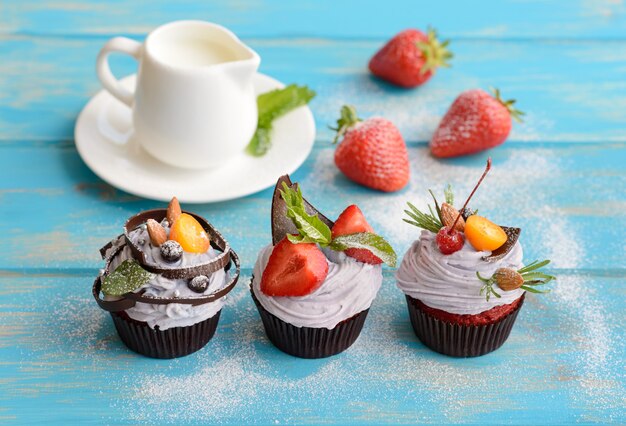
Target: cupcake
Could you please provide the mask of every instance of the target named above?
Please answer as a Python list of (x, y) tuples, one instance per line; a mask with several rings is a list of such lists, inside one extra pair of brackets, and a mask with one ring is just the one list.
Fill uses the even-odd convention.
[(182, 212), (175, 196), (166, 209), (144, 211), (130, 218), (126, 223), (122, 234), (101, 249), (101, 254), (106, 263), (104, 268), (94, 282), (92, 293), (100, 307), (110, 313), (121, 340), (132, 350), (146, 356), (156, 358), (175, 358), (190, 354), (204, 347), (215, 333), (226, 294), (232, 290), (238, 280), (240, 267), (238, 257), (221, 234), (203, 218), (192, 213)]
[(382, 262), (395, 266), (396, 256), (390, 245), (380, 236), (375, 234), (358, 207), (351, 204), (334, 223), (319, 212), (303, 198), (299, 186), (291, 182), (287, 175), (278, 180), (272, 202), (272, 242), (261, 250), (255, 263), (251, 285), (251, 294), (260, 314), (268, 338), (279, 349), (294, 356), (305, 358), (321, 358), (335, 355), (349, 348), (359, 336), (371, 305), (382, 283)]
[(499, 348), (506, 340), (523, 304), (526, 292), (543, 293), (541, 287), (555, 278), (538, 270), (550, 261), (536, 261), (524, 266), (522, 246), (518, 240), (521, 230), (513, 227), (500, 227), (467, 207), (469, 201), (491, 167), (489, 158), (485, 172), (460, 211), (453, 207), (453, 195), (449, 185), (445, 193), (446, 202), (440, 205), (433, 194), (435, 207), (429, 206), (428, 212), (422, 212), (410, 203), (405, 221), (422, 229), (419, 240), (415, 241), (405, 255), (396, 275), (398, 287), (405, 293), (411, 323), (416, 335), (425, 345), (442, 354), (458, 357), (470, 357), (483, 355)]

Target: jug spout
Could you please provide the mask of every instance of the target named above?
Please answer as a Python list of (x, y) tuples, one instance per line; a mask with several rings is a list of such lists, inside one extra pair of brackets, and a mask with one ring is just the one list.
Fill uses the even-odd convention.
[(254, 76), (257, 72), (260, 65), (260, 56), (252, 49), (237, 39), (238, 48), (239, 52), (243, 53), (238, 61), (232, 62), (229, 72), (232, 78), (242, 84), (249, 84)]

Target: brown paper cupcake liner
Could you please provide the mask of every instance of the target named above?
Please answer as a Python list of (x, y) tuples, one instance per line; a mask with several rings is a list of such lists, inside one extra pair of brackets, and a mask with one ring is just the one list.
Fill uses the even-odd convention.
[(149, 327), (148, 323), (132, 319), (123, 311), (110, 313), (120, 338), (128, 348), (142, 355), (153, 358), (168, 359), (186, 356), (199, 350), (205, 346), (214, 335), (218, 324), (221, 310), (212, 317), (190, 326), (170, 328), (166, 330), (153, 329)]
[(267, 311), (260, 303), (251, 288), (251, 293), (260, 315), (268, 338), (277, 348), (291, 355), (302, 358), (324, 358), (338, 354), (349, 348), (358, 338), (365, 322), (369, 308), (339, 323), (332, 329), (304, 327), (297, 327), (282, 320)]
[(459, 325), (440, 320), (422, 310), (415, 299), (407, 295), (406, 297), (410, 320), (416, 335), (425, 345), (435, 351), (445, 355), (456, 357), (474, 357), (487, 354), (501, 347), (508, 337), (519, 312), (523, 304), (523, 297), (516, 309), (500, 320), (491, 324), (476, 326)]

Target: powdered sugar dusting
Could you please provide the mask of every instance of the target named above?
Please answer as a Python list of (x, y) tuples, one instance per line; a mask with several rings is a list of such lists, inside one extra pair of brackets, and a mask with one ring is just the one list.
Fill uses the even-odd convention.
[(538, 218), (545, 217), (550, 218), (550, 220), (538, 220), (538, 228), (536, 232), (550, 237), (542, 239), (542, 245), (545, 252), (545, 257), (552, 260), (551, 267), (555, 268), (572, 269), (579, 267), (582, 263), (584, 259), (584, 249), (579, 243), (576, 237), (577, 233), (572, 231), (576, 229), (556, 210), (548, 205), (538, 210)]
[(626, 361), (624, 355), (626, 348), (623, 337), (623, 330), (618, 330), (623, 324), (620, 319), (612, 318), (607, 309), (601, 302), (597, 291), (589, 285), (589, 277), (567, 275), (560, 278), (551, 296), (556, 300), (555, 307), (558, 313), (558, 320), (566, 326), (567, 339), (576, 342), (574, 365), (571, 378), (579, 384), (580, 390), (573, 394), (578, 403), (602, 411), (600, 419), (614, 421), (620, 419), (613, 410), (620, 405), (618, 397), (626, 394), (624, 383), (626, 368)]
[[(388, 88), (368, 75), (364, 74), (357, 78), (343, 79), (333, 85), (317, 87), (319, 99), (324, 99), (323, 103), (314, 105), (317, 122), (330, 124), (334, 124), (338, 117), (342, 106), (353, 104), (355, 99), (360, 100), (356, 105), (358, 116), (364, 119), (375, 116), (381, 116), (392, 121), (406, 140), (415, 141), (424, 141), (429, 140), (436, 128), (446, 108), (450, 103), (449, 92), (443, 88), (439, 88), (429, 85), (419, 88), (419, 97), (415, 91), (398, 90), (391, 102), (388, 93)], [(317, 138), (331, 142), (335, 134), (324, 126), (319, 126)]]
[[(391, 274), (387, 274), (385, 286), (372, 308), (361, 337), (349, 350), (338, 356), (322, 360), (300, 360), (275, 351), (266, 339), (257, 313), (248, 296), (237, 305), (234, 321), (226, 326), (232, 329), (226, 342), (219, 333), (201, 354), (169, 362), (165, 371), (144, 370), (126, 384), (131, 399), (120, 401), (120, 409), (133, 406), (136, 421), (150, 423), (223, 422), (266, 423), (268, 418), (280, 423), (325, 420), (310, 413), (312, 401), (324, 401), (324, 410), (337, 421), (350, 416), (373, 422), (404, 416), (412, 421), (437, 418), (447, 422), (472, 421), (502, 410), (521, 410), (526, 404), (521, 395), (530, 395), (547, 389), (563, 369), (574, 364), (574, 382), (568, 388), (577, 402), (611, 410), (608, 392), (620, 387), (619, 378), (607, 379), (610, 369), (606, 363), (618, 362), (619, 348), (618, 337), (610, 329), (611, 318), (602, 313), (602, 306), (593, 292), (587, 292), (577, 277), (564, 277), (554, 294), (541, 298), (530, 295), (511, 336), (497, 356), (486, 356), (474, 359), (457, 359), (440, 356), (420, 345), (410, 329), (403, 298), (393, 286)], [(544, 381), (529, 372), (538, 361), (546, 371)], [(559, 326), (560, 339), (551, 339), (551, 323)], [(565, 354), (562, 342), (579, 342), (577, 346), (568, 345)], [(237, 289), (237, 294), (248, 294), (248, 288)], [(406, 412), (406, 407), (414, 407), (412, 412)], [(263, 414), (257, 411), (261, 402)], [(351, 402), (346, 405), (347, 394)]]
[[(52, 364), (84, 389), (107, 414), (101, 421), (115, 422), (124, 417), (135, 423), (159, 424), (166, 423), (314, 423), (359, 421), (384, 424), (388, 419), (439, 423), (456, 422), (482, 423), (496, 415), (501, 422), (528, 423), (537, 418), (537, 411), (549, 400), (545, 421), (621, 421), (624, 417), (625, 378), (623, 325), (624, 317), (620, 307), (618, 278), (593, 278), (571, 275), (560, 275), (552, 293), (542, 296), (529, 295), (508, 341), (496, 354), (473, 359), (456, 359), (437, 355), (418, 342), (411, 329), (403, 296), (395, 287), (392, 270), (386, 272), (382, 290), (375, 300), (360, 339), (343, 354), (324, 360), (302, 360), (280, 353), (268, 341), (246, 285), (251, 277), (245, 274), (228, 299), (215, 337), (202, 351), (176, 360), (153, 360), (132, 354), (119, 340), (107, 313), (100, 310), (91, 298), (75, 296), (91, 279), (77, 278), (37, 290), (49, 293), (40, 316), (0, 316), (0, 326), (8, 328), (25, 320), (37, 334), (11, 337), (17, 347), (25, 347), (24, 338), (33, 350), (24, 366), (47, 377)], [(19, 299), (34, 307), (38, 302), (28, 296)], [(46, 392), (67, 392), (67, 388), (49, 387)], [(567, 419), (558, 416), (558, 412), (569, 413)], [(579, 410), (565, 410), (565, 405)]]

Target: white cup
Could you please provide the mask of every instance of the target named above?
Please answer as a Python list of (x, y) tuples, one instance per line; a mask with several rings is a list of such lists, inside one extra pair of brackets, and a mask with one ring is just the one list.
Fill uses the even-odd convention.
[[(97, 72), (102, 85), (109, 93), (132, 109), (134, 133), (133, 138), (150, 154), (163, 162), (174, 166), (193, 169), (211, 168), (224, 164), (228, 159), (241, 154), (253, 135), (257, 125), (257, 106), (253, 80), (260, 63), (259, 55), (243, 43), (231, 32), (222, 26), (202, 21), (176, 21), (157, 28), (148, 35), (144, 43), (121, 37), (112, 38), (102, 47), (97, 60)], [(129, 91), (112, 75), (107, 59), (111, 52), (125, 53), (137, 59), (139, 63), (135, 92)]]

